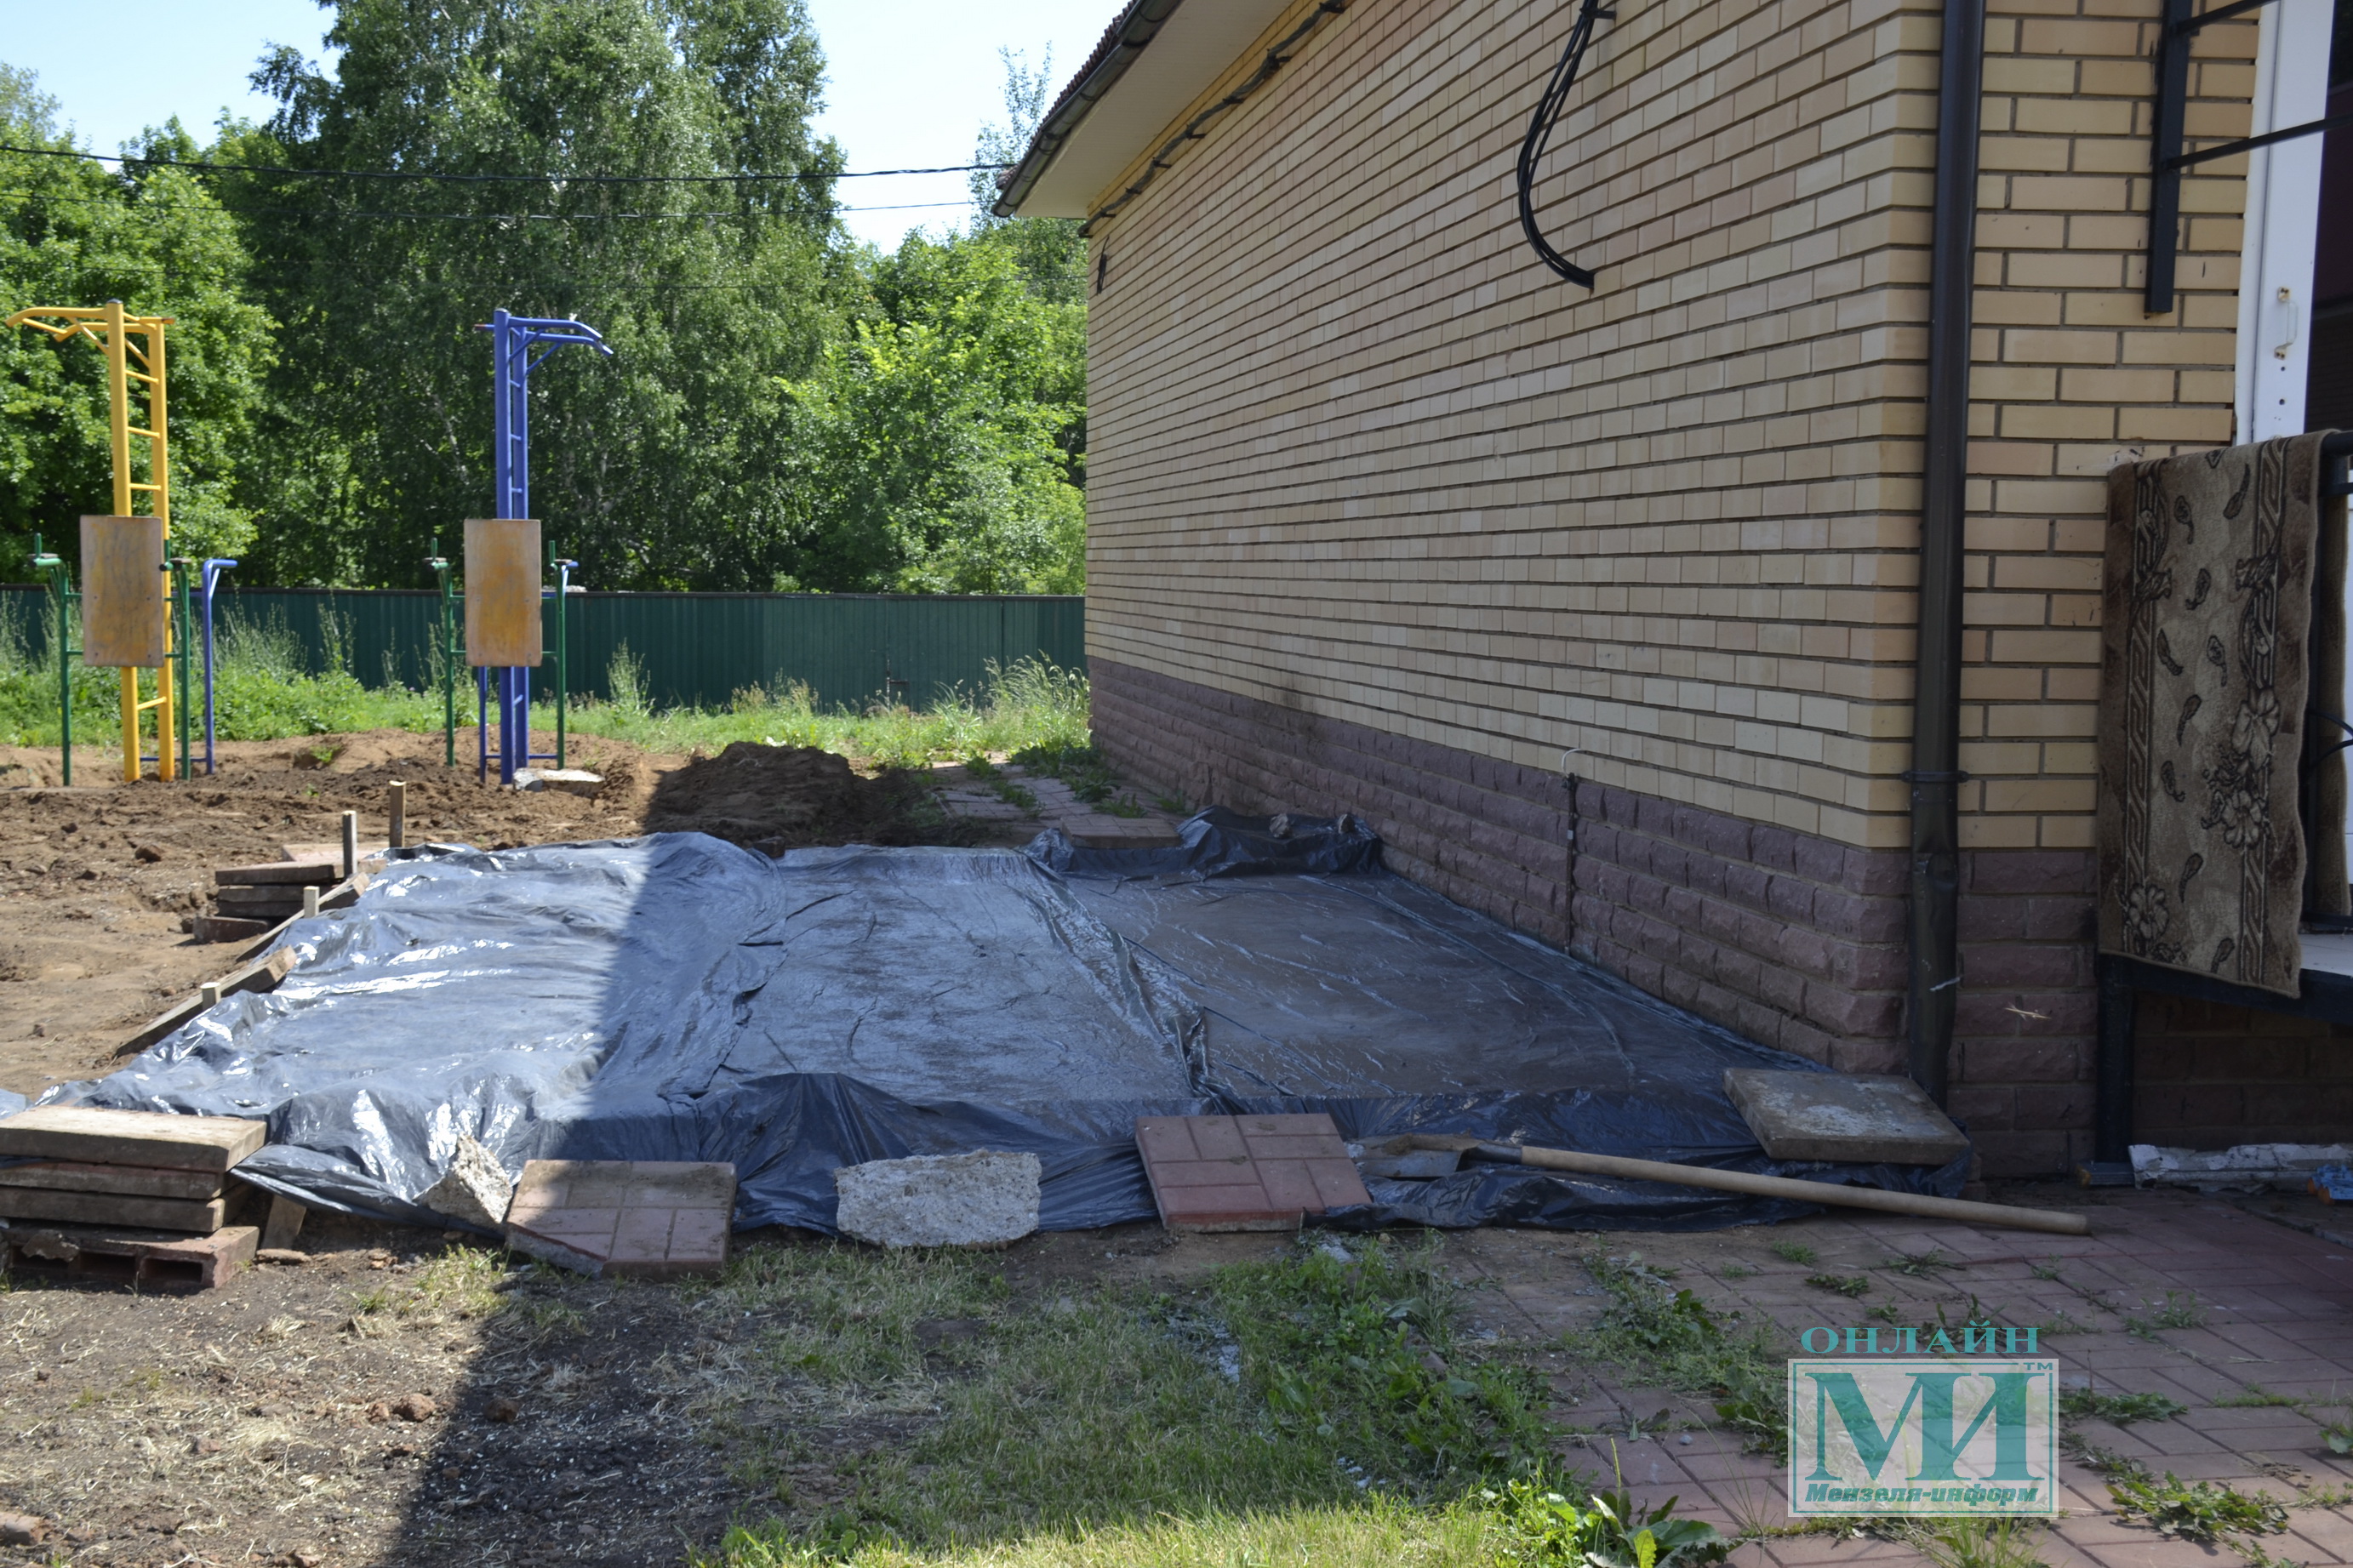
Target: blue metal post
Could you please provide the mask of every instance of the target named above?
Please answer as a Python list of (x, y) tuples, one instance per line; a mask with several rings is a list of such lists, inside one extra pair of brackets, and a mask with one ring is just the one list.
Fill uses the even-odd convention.
[(216, 737), (214, 611), (216, 585), (221, 572), (237, 567), (240, 562), (231, 558), (206, 558), (201, 566), (201, 583), (204, 701), (205, 759), (207, 776), (215, 773), (215, 741)]
[[(584, 343), (607, 357), (613, 353), (597, 332), (575, 321), (522, 317), (499, 308), (482, 329), (492, 335), (494, 386), (493, 479), (498, 518), (530, 518), (527, 380), (531, 372), (551, 351), (566, 343)], [(529, 737), (530, 673), (527, 667), (498, 670), (494, 680), (487, 671), (480, 679), (480, 773), (487, 778), (487, 708), (495, 684), (500, 712), (500, 755), (502, 783), (512, 784), (515, 773), (532, 760)]]

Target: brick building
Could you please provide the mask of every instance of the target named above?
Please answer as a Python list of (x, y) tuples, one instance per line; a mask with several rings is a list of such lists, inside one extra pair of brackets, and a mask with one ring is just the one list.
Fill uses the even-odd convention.
[[(1757, 1038), (1851, 1070), (1904, 1069), (1924, 524), (1947, 472), (1958, 574), (1958, 1001), (1949, 1037), (1950, 1100), (1997, 1173), (2052, 1172), (2092, 1153), (2094, 771), (2105, 472), (2119, 462), (2303, 426), (2311, 306), (2320, 137), (2194, 165), (2181, 177), (2176, 297), (2157, 313), (2147, 292), (2157, 0), (1983, 0), (1976, 180), (1941, 110), (1966, 98), (1944, 9), (1908, 0), (1622, 0), (1596, 30), (1532, 190), (1543, 235), (1595, 279), (1583, 289), (1538, 264), (1515, 208), (1514, 160), (1577, 10), (1476, 0), (1134, 0), (1048, 119), (999, 210), (1090, 220), (1090, 645), (1098, 741), (1128, 772), (1201, 803), (1362, 813), (1401, 871)], [(2343, 1135), (2353, 1121), (2353, 1057), (2327, 1025), (2144, 996), (2137, 1136), (2189, 1144)], [(2277, 0), (2191, 40), (2183, 128), (2191, 147), (2319, 117), (2327, 85), (2327, 0)], [(1958, 276), (1950, 462), (1937, 469), (1931, 342), (1940, 153), (1976, 242)]]

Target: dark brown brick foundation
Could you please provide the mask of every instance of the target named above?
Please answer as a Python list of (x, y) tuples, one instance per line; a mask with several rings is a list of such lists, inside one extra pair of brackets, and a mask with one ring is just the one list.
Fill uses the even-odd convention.
[(2144, 992), (2138, 1000), (2135, 1135), (2138, 1142), (2205, 1149), (2259, 1142), (2336, 1142), (2353, 1137), (2353, 1026)]
[[(1598, 963), (1652, 993), (1762, 1041), (1847, 1070), (1899, 1071), (1902, 1057), (1904, 855), (1849, 847), (1812, 836), (1588, 784), (1577, 791), (1579, 829), (1570, 902), (1569, 793), (1559, 776), (1097, 659), (1092, 662), (1095, 738), (1122, 771), (1154, 786), (1248, 811), (1358, 812), (1382, 835), (1389, 865), (1447, 896)], [(1951, 1106), (1977, 1138), (1989, 1174), (2050, 1174), (2089, 1154), (2094, 998), (2089, 962), (2094, 865), (2089, 852), (2005, 851), (1965, 855), (1961, 912), (1965, 965)]]

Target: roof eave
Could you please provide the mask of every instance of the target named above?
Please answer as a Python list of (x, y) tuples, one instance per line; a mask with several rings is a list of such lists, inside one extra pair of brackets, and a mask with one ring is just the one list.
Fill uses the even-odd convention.
[(992, 210), (999, 217), (1012, 217), (1059, 153), (1097, 103), (1124, 74), (1177, 8), (1182, 0), (1134, 0), (1113, 24), (1093, 58), (1042, 120), (1028, 151), (1005, 181)]

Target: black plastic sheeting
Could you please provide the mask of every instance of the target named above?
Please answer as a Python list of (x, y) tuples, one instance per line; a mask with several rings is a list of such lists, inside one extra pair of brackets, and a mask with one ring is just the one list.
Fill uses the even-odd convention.
[[(1952, 1194), (1962, 1170), (1785, 1165), (1767, 1162), (1720, 1088), (1727, 1066), (1811, 1067), (1751, 1044), (1378, 868), (1378, 841), (1353, 819), (1248, 819), (1212, 809), (1186, 823), (1176, 849), (1083, 851), (1050, 831), (1028, 852), (849, 847), (765, 856), (692, 834), (495, 852), (441, 846), (401, 851), (353, 907), (290, 929), (301, 962), (274, 993), (232, 995), (107, 1079), (53, 1089), (40, 1101), (267, 1118), (271, 1139), (237, 1173), (317, 1207), (445, 1226), (417, 1204), (470, 1133), (516, 1173), (527, 1158), (723, 1160), (738, 1167), (737, 1225), (833, 1228), (835, 1168), (871, 1160), (990, 1148), (1039, 1155), (1045, 1229), (1149, 1219), (1155, 1212), (1132, 1137), (1137, 1115), (1322, 1109), (1356, 1141), (1414, 1130)], [(1436, 1182), (1371, 1181), (1374, 1204), (1335, 1223), (1693, 1228), (1782, 1218), (1809, 1206), (1687, 1188), (1476, 1164)]]

